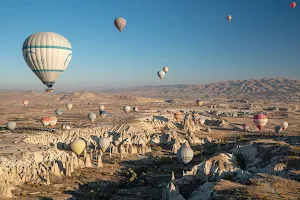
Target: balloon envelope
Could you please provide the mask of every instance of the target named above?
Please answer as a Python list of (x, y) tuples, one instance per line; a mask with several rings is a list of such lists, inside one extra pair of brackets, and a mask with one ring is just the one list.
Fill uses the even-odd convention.
[(50, 126), (54, 127), (56, 125), (57, 121), (58, 120), (56, 116), (51, 116), (49, 117), (50, 123), (49, 122)]
[(63, 112), (64, 111), (60, 109), (56, 109), (55, 112), (57, 116), (62, 116)]
[(66, 104), (66, 108), (69, 110), (70, 110), (74, 107), (73, 106), (71, 103), (67, 103), (69, 104)]
[(281, 124), (282, 130), (286, 130), (288, 127), (288, 122), (282, 122)]
[(275, 129), (276, 133), (280, 134), (282, 130), (281, 126), (275, 126)]
[(289, 5), (293, 8), (297, 7), (296, 6), (296, 2), (293, 2)]
[(178, 151), (177, 154), (178, 159), (185, 164), (187, 164), (193, 159), (194, 153), (192, 149), (184, 144)]
[(89, 113), (88, 116), (89, 120), (93, 123), (96, 119), (96, 114), (94, 113)]
[(165, 74), (165, 72), (163, 71), (159, 71), (157, 74), (160, 79), (160, 80), (164, 78)]
[(24, 100), (22, 101), (23, 105), (26, 105), (24, 106), (28, 105), (29, 101), (28, 100)]
[(228, 21), (231, 21), (232, 17), (231, 15), (228, 15), (227, 18)]
[(129, 113), (131, 109), (130, 106), (126, 105), (128, 106), (124, 106), (123, 109), (126, 114), (128, 114)]
[(42, 117), (41, 120), (41, 124), (42, 122), (43, 126), (48, 126), (50, 124), (50, 120), (49, 117)]
[(78, 139), (74, 141), (71, 143), (71, 148), (76, 155), (77, 153), (78, 157), (84, 150), (86, 146), (86, 142), (82, 139)]
[(203, 104), (203, 102), (199, 100), (196, 101), (196, 102), (198, 106), (202, 106)]
[(10, 120), (7, 124), (7, 129), (11, 131), (15, 130), (17, 124), (15, 123), (17, 122), (11, 121)]
[(169, 69), (166, 65), (164, 68), (163, 66), (163, 70), (166, 74), (167, 73)]
[(138, 110), (138, 107), (133, 107), (133, 111), (136, 112), (138, 112), (139, 108)]
[(255, 125), (256, 125), (259, 130), (262, 130), (266, 124), (267, 124), (268, 120), (267, 116), (262, 113), (260, 113), (258, 114), (253, 117), (253, 121)]
[(50, 89), (56, 81), (60, 76), (66, 69), (70, 62), (72, 57), (72, 48), (70, 42), (63, 36), (59, 34), (51, 32), (41, 32), (30, 35), (23, 44), (23, 48), (22, 48), (24, 60), (29, 67), (43, 83)]
[(99, 109), (100, 111), (104, 111), (105, 107), (104, 105), (100, 105)]
[(109, 138), (101, 137), (99, 140), (99, 145), (103, 153), (104, 152), (105, 152), (109, 146), (111, 141), (111, 139)]
[(101, 117), (105, 117), (107, 113), (104, 109), (103, 111), (99, 111)]
[(116, 27), (120, 32), (125, 28), (126, 24), (126, 20), (123, 18), (119, 18), (121, 17), (117, 18), (114, 20), (114, 24)]

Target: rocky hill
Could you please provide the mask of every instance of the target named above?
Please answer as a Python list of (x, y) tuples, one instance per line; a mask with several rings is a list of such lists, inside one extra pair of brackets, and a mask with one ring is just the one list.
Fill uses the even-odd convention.
[(186, 99), (195, 99), (203, 97), (220, 97), (235, 98), (239, 97), (256, 98), (261, 98), (270, 100), (276, 98), (282, 99), (287, 98), (291, 100), (299, 99), (300, 93), (300, 80), (296, 80), (281, 78), (266, 78), (262, 79), (235, 80), (213, 83), (202, 85), (173, 85), (151, 86), (144, 86), (127, 89), (107, 90), (104, 92), (111, 93), (125, 93), (128, 95), (142, 96), (156, 98), (168, 98), (175, 99), (173, 98)]

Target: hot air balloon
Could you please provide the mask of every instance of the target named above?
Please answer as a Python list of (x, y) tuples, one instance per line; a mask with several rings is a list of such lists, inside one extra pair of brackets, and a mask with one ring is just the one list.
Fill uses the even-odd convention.
[(114, 24), (119, 31), (121, 32), (124, 28), (126, 25), (126, 20), (123, 18), (119, 18), (121, 17), (117, 18), (114, 20)]
[(228, 15), (227, 18), (228, 21), (231, 21), (232, 17), (231, 15)]
[(186, 165), (187, 164), (193, 159), (194, 153), (192, 149), (185, 144), (184, 143), (178, 151), (177, 154), (178, 159)]
[(55, 82), (66, 69), (70, 62), (72, 57), (72, 50), (70, 42), (63, 36), (59, 34), (51, 32), (41, 32), (30, 35), (23, 44), (23, 48), (22, 49), (24, 58), (26, 63), (29, 67), (36, 75), (48, 88), (45, 92), (51, 92), (51, 89)]
[(71, 148), (76, 155), (77, 153), (77, 157), (78, 156), (83, 152), (86, 147), (86, 142), (82, 139), (76, 139), (78, 140), (74, 140), (71, 144)]
[(282, 129), (282, 127), (280, 126), (275, 126), (275, 132), (279, 134), (281, 133)]
[(174, 114), (174, 118), (175, 118), (177, 122), (179, 122), (183, 120), (183, 114), (181, 112), (177, 112)]
[(253, 121), (254, 123), (260, 131), (263, 129), (266, 124), (267, 124), (268, 120), (267, 116), (262, 113), (260, 113), (258, 114), (253, 117)]
[(99, 111), (100, 115), (100, 116), (104, 118), (106, 115), (107, 113), (104, 109), (103, 111)]
[(69, 110), (70, 110), (74, 107), (73, 106), (71, 103), (67, 103), (69, 104), (66, 104), (66, 108)]
[(7, 129), (11, 131), (15, 130), (16, 126), (17, 125), (15, 121), (9, 121), (6, 126), (7, 126)]
[(295, 8), (296, 6), (296, 2), (293, 2), (290, 4), (291, 8)]
[(50, 122), (49, 123), (52, 128), (54, 128), (56, 124), (58, 119), (57, 118), (56, 116), (50, 116), (49, 118)]
[(196, 101), (196, 102), (199, 107), (203, 105), (203, 102), (199, 100)]
[(281, 124), (282, 130), (286, 130), (288, 127), (288, 122), (282, 122)]
[(105, 110), (105, 106), (104, 105), (100, 105), (99, 109), (100, 111), (104, 111)]
[(156, 74), (158, 74), (158, 76), (160, 79), (161, 81), (163, 79), (166, 73), (164, 71), (160, 71)]
[(29, 102), (28, 100), (24, 100), (22, 101), (23, 105), (27, 106)]
[(247, 124), (243, 124), (242, 126), (244, 131), (247, 132), (249, 128), (249, 125)]
[(57, 116), (62, 116), (63, 112), (64, 111), (60, 109), (56, 109), (55, 112)]
[(44, 127), (46, 127), (50, 124), (50, 120), (49, 117), (42, 117), (41, 119), (41, 123), (42, 123)]
[(124, 112), (127, 114), (129, 113), (131, 109), (130, 106), (127, 105), (123, 107)]
[(201, 116), (200, 115), (199, 120), (200, 125), (204, 125), (204, 124), (206, 120), (207, 119), (203, 116)]
[(169, 69), (166, 65), (164, 68), (163, 66), (163, 70), (166, 74), (167, 73)]
[(109, 138), (101, 137), (99, 140), (99, 145), (103, 153), (104, 152), (105, 152), (109, 146), (111, 141), (111, 139)]
[(133, 111), (136, 112), (140, 111), (139, 110), (138, 107), (133, 107)]
[(61, 124), (61, 128), (62, 130), (66, 130), (67, 125), (65, 124)]
[(96, 119), (96, 114), (90, 112), (88, 115), (88, 117), (92, 124), (93, 123), (94, 123)]

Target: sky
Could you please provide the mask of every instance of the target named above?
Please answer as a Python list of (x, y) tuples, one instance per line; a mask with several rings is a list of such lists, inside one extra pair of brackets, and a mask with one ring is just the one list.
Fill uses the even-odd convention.
[[(44, 90), (46, 88), (25, 63), (22, 53), (22, 46), (25, 39), (30, 35), (37, 32), (56, 32), (67, 38), (71, 42), (73, 52), (72, 59), (67, 69), (54, 84), (53, 89), (60, 91), (92, 90), (149, 85), (194, 84), (203, 84), (227, 80), (270, 78), (281, 77), (296, 79), (300, 79), (300, 3), (293, 10), (290, 6), (291, 1), (251, 0), (240, 1), (236, 0), (186, 0), (88, 0), (84, 1), (74, 0), (7, 0), (1, 2), (0, 11), (0, 64), (1, 68), (0, 77), (0, 89)], [(114, 20), (117, 16), (127, 19), (127, 24), (123, 31), (119, 32), (114, 25)], [(158, 79), (157, 72), (165, 66), (169, 66), (169, 71), (162, 81)], [(226, 16), (231, 14), (232, 20), (228, 22)]]

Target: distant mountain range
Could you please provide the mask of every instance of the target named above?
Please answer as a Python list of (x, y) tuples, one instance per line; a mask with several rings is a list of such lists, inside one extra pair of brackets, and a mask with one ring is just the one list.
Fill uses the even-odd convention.
[(148, 97), (156, 98), (181, 99), (194, 99), (206, 97), (213, 97), (240, 98), (251, 98), (255, 99), (257, 98), (269, 100), (272, 99), (277, 98), (277, 100), (284, 100), (288, 99), (291, 100), (300, 99), (300, 80), (295, 80), (283, 78), (265, 78), (261, 79), (237, 80), (226, 81), (201, 85), (185, 85), (181, 84), (177, 85), (148, 86), (143, 86), (126, 89), (113, 89), (101, 91), (101, 92), (110, 93), (120, 94), (125, 93), (129, 95)]

